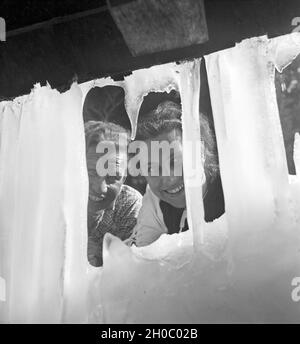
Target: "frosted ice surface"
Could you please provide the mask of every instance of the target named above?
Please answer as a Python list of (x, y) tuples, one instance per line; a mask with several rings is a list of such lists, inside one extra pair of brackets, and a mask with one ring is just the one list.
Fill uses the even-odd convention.
[(300, 49), (300, 32), (293, 32), (292, 34), (277, 37), (271, 40), (270, 47), (273, 51), (273, 61), (278, 71), (281, 72), (296, 58), (299, 53)]
[(1, 150), (0, 161), (1, 171), (0, 180), (1, 186), (0, 203), (0, 236), (1, 266), (0, 275), (7, 280), (7, 302), (2, 306), (6, 309), (0, 321), (19, 322), (80, 322), (86, 319), (85, 305), (87, 284), (85, 278), (87, 262), (86, 255), (86, 221), (87, 187), (83, 123), (81, 109), (81, 90), (74, 84), (71, 90), (63, 94), (49, 88), (36, 85), (30, 95), (19, 98), (5, 104), (1, 122)]
[[(188, 217), (193, 230), (171, 236), (165, 235), (148, 247), (130, 248), (111, 235), (106, 235), (104, 242), (104, 268), (98, 269), (88, 266), (86, 255), (86, 211), (88, 188), (85, 155), (83, 123), (81, 110), (85, 95), (91, 87), (113, 84), (123, 87), (126, 95), (126, 107), (131, 119), (134, 137), (137, 115), (143, 98), (149, 91), (180, 90), (183, 104), (183, 146), (186, 151), (188, 138), (195, 142), (200, 140), (198, 110), (199, 88), (197, 84), (201, 60), (157, 66), (135, 72), (123, 81), (115, 82), (109, 78), (74, 86), (63, 95), (47, 87), (36, 87), (30, 95), (1, 104), (0, 127), (0, 276), (6, 279), (8, 300), (0, 311), (0, 322), (143, 322), (147, 323), (206, 322), (300, 322), (300, 306), (291, 299), (291, 280), (300, 274), (299, 248), (300, 198), (298, 153), (299, 139), (297, 135), (295, 154), (298, 178), (290, 184), (288, 175), (274, 86), (274, 67), (283, 68), (296, 56), (298, 50), (288, 42), (299, 38), (294, 35), (272, 40), (263, 37), (246, 40), (234, 47), (205, 57), (218, 145), (221, 173), (227, 213), (208, 225), (202, 220), (203, 208), (200, 185), (191, 183), (187, 188)], [(192, 158), (191, 154), (185, 154), (184, 171)], [(201, 180), (196, 174), (194, 181)]]
[(169, 63), (171, 64), (160, 65), (152, 67), (148, 69), (143, 69), (135, 71), (130, 76), (125, 79), (125, 98), (126, 108), (129, 115), (131, 119), (132, 127), (132, 137), (135, 137), (137, 118), (138, 120), (138, 112), (142, 103), (144, 97), (150, 92), (162, 92), (166, 91), (169, 92), (173, 89), (178, 89), (178, 66), (174, 63)]
[[(103, 321), (110, 323), (146, 323), (165, 322), (169, 323), (209, 321), (209, 317), (213, 322), (213, 300), (216, 296), (213, 291), (221, 291), (226, 283), (226, 268), (222, 258), (225, 254), (227, 234), (223, 232), (225, 217), (215, 221), (211, 227), (213, 233), (206, 231), (204, 237), (206, 245), (202, 252), (194, 252), (191, 231), (170, 236), (164, 235), (148, 247), (130, 249), (118, 239), (109, 235), (105, 235), (104, 252), (104, 266), (101, 278), (99, 298), (99, 303), (102, 307), (101, 317), (93, 320)], [(205, 310), (202, 316), (201, 309)]]

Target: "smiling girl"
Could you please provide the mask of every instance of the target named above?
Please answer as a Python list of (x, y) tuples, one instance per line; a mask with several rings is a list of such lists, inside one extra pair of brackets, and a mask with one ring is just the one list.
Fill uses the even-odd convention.
[[(148, 166), (141, 166), (148, 184), (136, 226), (131, 237), (125, 242), (129, 245), (146, 246), (157, 240), (164, 233), (172, 234), (188, 230), (188, 225), (186, 217), (186, 205), (184, 181), (182, 167), (182, 139), (181, 106), (173, 101), (165, 101), (140, 119), (138, 123), (136, 141), (147, 145), (148, 159), (146, 159)], [(224, 201), (222, 187), (219, 172), (218, 161), (214, 138), (207, 119), (201, 114), (201, 126), (202, 148), (201, 157), (204, 168), (203, 183), (202, 187), (204, 200), (205, 221), (210, 222), (224, 214)], [(160, 145), (164, 143), (171, 147), (169, 156), (163, 156), (153, 152), (154, 143)], [(170, 170), (169, 174), (162, 173)]]

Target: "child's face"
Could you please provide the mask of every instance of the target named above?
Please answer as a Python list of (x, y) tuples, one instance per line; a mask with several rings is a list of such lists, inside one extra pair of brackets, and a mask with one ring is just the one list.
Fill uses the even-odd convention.
[[(182, 165), (182, 145), (181, 132), (175, 129), (161, 134), (153, 139), (145, 141), (148, 147), (148, 167), (146, 167), (148, 171), (148, 176), (146, 176), (147, 181), (153, 193), (160, 199), (168, 203), (177, 208), (185, 208), (186, 206)], [(166, 149), (167, 154), (157, 154), (157, 150), (155, 151), (153, 147), (153, 142), (163, 144), (163, 141), (167, 148), (170, 143), (172, 148), (169, 151)], [(152, 176), (154, 171), (155, 176)], [(169, 171), (171, 173), (164, 173)]]
[(120, 192), (125, 177), (125, 170), (124, 166), (123, 159), (126, 159), (126, 154), (119, 153), (117, 157), (113, 156), (111, 158), (113, 163), (116, 164), (116, 172), (111, 175), (101, 176), (97, 173), (96, 167), (98, 160), (104, 155), (100, 153), (96, 153), (96, 146), (91, 146), (87, 152), (87, 166), (89, 178), (89, 204), (94, 210), (113, 209), (115, 201), (117, 197)]

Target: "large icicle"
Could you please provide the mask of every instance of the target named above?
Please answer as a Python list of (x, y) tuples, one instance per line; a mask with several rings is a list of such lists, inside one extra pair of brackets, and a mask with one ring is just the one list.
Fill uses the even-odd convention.
[[(231, 280), (235, 290), (242, 295), (238, 301), (233, 302), (234, 307), (244, 309), (254, 321), (299, 321), (299, 306), (291, 301), (289, 285), (294, 277), (299, 275), (300, 267), (299, 251), (300, 243), (300, 235), (295, 216), (290, 206), (296, 202), (289, 192), (287, 165), (275, 93), (274, 74), (274, 46), (277, 42), (263, 37), (246, 40), (234, 48), (219, 52), (206, 57), (211, 98), (217, 138), (227, 217), (229, 224), (229, 237), (234, 266)], [(290, 49), (295, 50), (293, 44)]]
[(202, 198), (202, 188), (204, 172), (201, 156), (201, 142), (200, 131), (199, 108), (200, 86), (200, 64), (201, 60), (196, 60), (189, 63), (185, 63), (181, 65), (180, 74), (180, 90), (182, 105), (182, 121), (183, 133), (182, 137), (183, 151), (183, 164), (187, 211), (189, 226), (193, 233), (194, 248), (199, 249), (204, 239), (204, 228), (205, 224), (204, 217), (204, 208)]
[(7, 283), (7, 299), (2, 321), (17, 322), (82, 322), (86, 320), (86, 271), (87, 267), (86, 250), (86, 212), (88, 187), (85, 160), (84, 135), (81, 108), (81, 90), (74, 84), (70, 91), (63, 94), (49, 88), (36, 86), (30, 95), (6, 103), (2, 114), (1, 137), (1, 213), (0, 217), (1, 249), (2, 258), (1, 265), (1, 272)]

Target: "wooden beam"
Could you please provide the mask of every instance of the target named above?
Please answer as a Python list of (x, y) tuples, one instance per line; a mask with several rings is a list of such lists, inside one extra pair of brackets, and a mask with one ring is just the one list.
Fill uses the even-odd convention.
[(158, 0), (136, 1), (115, 1), (107, 0), (109, 10), (127, 45), (133, 56), (137, 56), (161, 52), (181, 48), (185, 48), (197, 44), (202, 44), (208, 40), (208, 33), (203, 0)]

